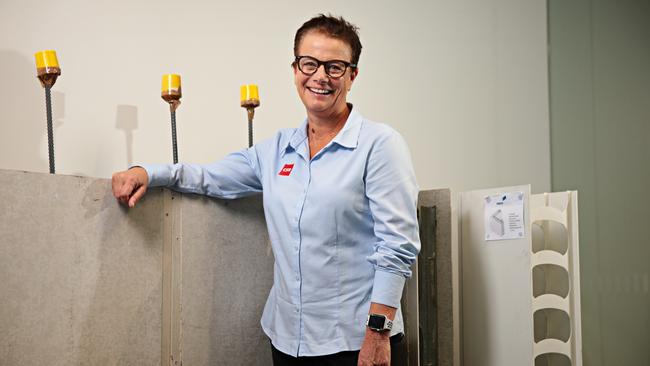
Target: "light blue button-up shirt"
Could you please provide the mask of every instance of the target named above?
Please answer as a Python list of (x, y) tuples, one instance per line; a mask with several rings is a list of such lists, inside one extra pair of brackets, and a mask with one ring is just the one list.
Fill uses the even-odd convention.
[[(150, 186), (166, 186), (179, 191), (229, 199), (241, 197), (263, 191), (264, 210), (275, 259), (274, 283), (265, 306), (261, 322), (264, 331), (278, 350), (294, 356), (313, 356), (360, 349), (365, 335), (365, 323), (371, 301), (399, 308), (403, 287), (420, 247), (416, 208), (418, 189), (408, 149), (402, 137), (394, 130), (386, 125), (369, 121), (353, 110), (335, 138), (310, 160), (306, 119), (298, 129), (283, 129), (273, 137), (211, 164), (142, 165), (148, 171)], [(402, 331), (403, 325), (401, 313), (398, 309), (392, 334)]]

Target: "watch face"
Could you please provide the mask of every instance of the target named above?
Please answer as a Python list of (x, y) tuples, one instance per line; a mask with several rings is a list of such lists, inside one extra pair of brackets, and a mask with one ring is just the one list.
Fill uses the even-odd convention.
[(372, 329), (384, 329), (385, 320), (386, 318), (382, 316), (372, 315), (371, 315), (368, 320), (368, 326)]

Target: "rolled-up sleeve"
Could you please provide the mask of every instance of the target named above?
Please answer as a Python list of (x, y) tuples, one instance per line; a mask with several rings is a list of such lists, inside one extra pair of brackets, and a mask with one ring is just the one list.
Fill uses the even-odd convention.
[(418, 188), (408, 148), (402, 137), (395, 130), (390, 130), (386, 135), (376, 141), (368, 159), (366, 178), (366, 192), (372, 217), (374, 221), (374, 230), (377, 240), (374, 244), (374, 253), (366, 259), (376, 267), (371, 301), (398, 308), (406, 279), (411, 276), (411, 266), (415, 261), (420, 248), (419, 230), (417, 220), (417, 202)]
[(147, 164), (141, 165), (147, 172), (150, 186), (164, 186), (180, 192), (201, 194), (217, 198), (230, 199), (242, 197), (262, 191), (261, 172), (256, 146), (230, 154), (223, 159), (209, 164), (189, 164), (185, 163), (171, 164)]

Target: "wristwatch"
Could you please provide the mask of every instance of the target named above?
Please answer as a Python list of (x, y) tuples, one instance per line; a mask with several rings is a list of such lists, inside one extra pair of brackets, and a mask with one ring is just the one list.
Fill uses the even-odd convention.
[(374, 331), (381, 332), (388, 331), (386, 330), (391, 330), (393, 325), (393, 321), (392, 321), (382, 314), (369, 314), (366, 323), (367, 327)]

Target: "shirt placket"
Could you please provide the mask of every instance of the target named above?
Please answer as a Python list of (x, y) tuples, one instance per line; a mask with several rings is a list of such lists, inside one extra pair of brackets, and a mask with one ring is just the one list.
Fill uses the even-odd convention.
[(311, 179), (311, 161), (309, 160), (308, 153), (303, 150), (300, 154), (302, 158), (301, 163), (306, 164), (305, 174), (299, 178), (301, 178), (302, 189), (300, 192), (301, 195), (296, 208), (295, 223), (296, 236), (297, 240), (294, 249), (296, 256), (297, 264), (295, 276), (298, 296), (298, 304), (296, 310), (298, 314), (298, 322), (297, 326), (298, 334), (298, 350), (297, 354), (300, 355), (300, 351), (304, 330), (303, 326), (302, 307), (302, 270), (301, 265), (302, 243), (302, 234), (300, 228), (302, 216)]

